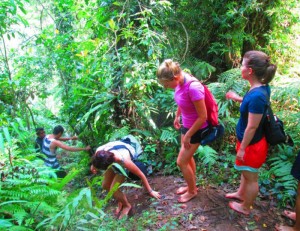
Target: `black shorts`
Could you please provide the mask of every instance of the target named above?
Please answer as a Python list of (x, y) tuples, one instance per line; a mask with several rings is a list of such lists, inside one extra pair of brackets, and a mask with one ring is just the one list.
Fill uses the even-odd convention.
[[(206, 126), (208, 127), (198, 130), (191, 138), (191, 139), (190, 143), (192, 144), (201, 143), (202, 139), (204, 139), (206, 135), (207, 136), (210, 132), (210, 126)], [(184, 127), (181, 127), (181, 134), (185, 135), (189, 129)]]
[(293, 164), (291, 171), (291, 175), (299, 181), (300, 181), (300, 150), (299, 153), (298, 153), (296, 158)]
[[(142, 162), (137, 160), (133, 160), (133, 163), (142, 171), (145, 176), (147, 176), (148, 175), (147, 170), (147, 166)], [(122, 166), (129, 179), (136, 180), (140, 180), (140, 178), (136, 175), (132, 173), (127, 169)], [(119, 175), (127, 177), (118, 169), (118, 168), (113, 165), (112, 164), (112, 169), (114, 172), (114, 173)]]

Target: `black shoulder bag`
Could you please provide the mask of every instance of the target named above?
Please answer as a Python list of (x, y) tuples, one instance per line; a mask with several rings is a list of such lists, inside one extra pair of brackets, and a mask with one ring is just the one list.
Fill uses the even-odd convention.
[(269, 97), (265, 91), (263, 92), (268, 99), (268, 103), (264, 112), (264, 113), (261, 124), (262, 124), (264, 133), (267, 141), (270, 145), (285, 144), (292, 146), (294, 145), (294, 143), (292, 139), (289, 135), (285, 133), (284, 128), (283, 122), (275, 115), (273, 113)]

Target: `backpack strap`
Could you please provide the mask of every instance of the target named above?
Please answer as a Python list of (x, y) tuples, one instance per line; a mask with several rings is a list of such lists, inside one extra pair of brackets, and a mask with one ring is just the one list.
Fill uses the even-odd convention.
[(265, 107), (264, 111), (263, 116), (260, 122), (259, 127), (263, 125), (264, 121), (267, 116), (268, 113), (271, 116), (273, 116), (273, 112), (271, 108), (270, 97), (270, 95), (267, 90), (266, 90), (259, 88), (257, 90), (265, 95), (266, 99), (268, 100), (268, 104)]
[(111, 148), (106, 151), (116, 150), (123, 149), (129, 150), (128, 151), (130, 155), (132, 160), (134, 160), (134, 157), (130, 150), (125, 146), (127, 145), (116, 145)]
[(206, 85), (204, 84), (193, 76), (189, 74), (193, 79), (190, 81), (185, 84), (187, 84), (188, 92), (188, 93), (190, 97), (189, 88), (191, 83), (194, 82), (198, 82), (203, 86), (204, 90), (204, 94), (205, 98), (204, 99), (207, 112), (207, 121), (210, 127), (215, 127), (219, 125), (218, 116), (218, 106), (213, 95)]

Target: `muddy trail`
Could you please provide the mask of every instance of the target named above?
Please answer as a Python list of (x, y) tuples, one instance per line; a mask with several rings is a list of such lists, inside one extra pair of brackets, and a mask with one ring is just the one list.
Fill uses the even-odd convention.
[[(152, 224), (148, 230), (159, 230), (164, 226), (164, 230), (179, 230), (186, 231), (190, 230), (209, 231), (229, 231), (252, 230), (258, 231), (269, 230), (275, 230), (276, 224), (281, 224), (292, 225), (292, 221), (282, 216), (282, 210), (277, 209), (272, 202), (264, 200), (258, 197), (249, 216), (239, 214), (231, 210), (228, 205), (229, 199), (225, 198), (225, 194), (234, 190), (231, 186), (219, 188), (209, 187), (198, 187), (198, 196), (186, 203), (177, 203), (178, 195), (175, 193), (178, 187), (184, 186), (183, 179), (178, 176), (165, 176), (157, 174), (148, 178), (150, 185), (162, 194), (162, 199), (158, 201), (152, 198), (146, 193), (144, 189), (132, 188), (125, 188), (124, 191), (133, 207), (130, 217), (134, 217), (138, 218), (144, 211), (154, 211), (157, 216), (156, 222)], [(112, 199), (104, 211), (112, 214), (117, 204)], [(172, 227), (168, 229), (168, 225), (172, 219), (177, 221), (176, 228)]]

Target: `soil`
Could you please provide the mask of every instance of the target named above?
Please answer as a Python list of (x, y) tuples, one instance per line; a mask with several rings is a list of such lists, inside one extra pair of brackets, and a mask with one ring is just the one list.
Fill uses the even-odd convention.
[[(231, 210), (228, 205), (229, 199), (225, 198), (225, 194), (235, 190), (230, 186), (222, 186), (222, 188), (216, 188), (211, 186), (199, 187), (197, 196), (187, 203), (177, 203), (178, 195), (175, 193), (178, 187), (185, 186), (183, 179), (178, 176), (165, 176), (157, 174), (148, 178), (149, 182), (153, 189), (160, 192), (162, 196), (161, 200), (156, 200), (150, 197), (148, 193), (141, 189), (129, 187), (123, 190), (133, 207), (132, 217), (138, 217), (145, 211), (154, 210), (157, 215), (157, 222), (148, 230), (157, 230), (166, 225), (172, 218), (177, 221), (176, 229), (166, 229), (169, 230), (179, 230), (186, 231), (190, 230), (209, 231), (228, 231), (251, 230), (259, 231), (268, 230), (275, 230), (276, 224), (280, 224), (293, 225), (292, 221), (282, 216), (282, 210), (277, 209), (271, 201), (265, 201), (258, 197), (249, 216), (242, 215)], [(114, 200), (110, 200), (106, 213), (112, 213), (117, 204)]]

